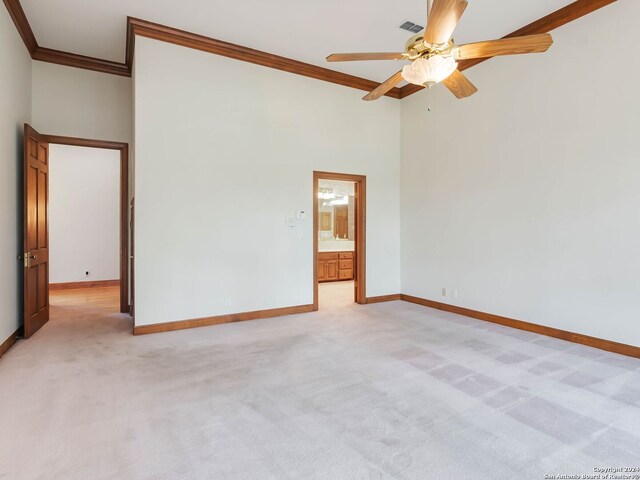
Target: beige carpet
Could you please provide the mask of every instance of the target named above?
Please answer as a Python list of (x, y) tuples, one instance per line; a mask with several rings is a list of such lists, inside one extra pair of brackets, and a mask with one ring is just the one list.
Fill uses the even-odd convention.
[(131, 336), (129, 319), (116, 313), (118, 300), (94, 302), (86, 292), (64, 299), (54, 298), (53, 320), (29, 341), (20, 341), (0, 362), (0, 478), (4, 480), (199, 479), (261, 480), (266, 479), (543, 479), (547, 475), (591, 474), (596, 467), (640, 467), (640, 362), (636, 360), (401, 302), (358, 306), (340, 295), (345, 286), (336, 285), (333, 292), (324, 296), (321, 312), (137, 337)]

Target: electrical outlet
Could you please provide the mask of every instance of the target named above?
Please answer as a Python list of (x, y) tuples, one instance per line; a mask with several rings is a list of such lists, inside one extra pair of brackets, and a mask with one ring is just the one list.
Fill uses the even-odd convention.
[(444, 288), (443, 286), (442, 291), (442, 296), (445, 297), (447, 296), (448, 292), (447, 293), (447, 288)]
[(231, 306), (231, 298), (229, 297), (224, 297), (224, 306), (228, 307)]

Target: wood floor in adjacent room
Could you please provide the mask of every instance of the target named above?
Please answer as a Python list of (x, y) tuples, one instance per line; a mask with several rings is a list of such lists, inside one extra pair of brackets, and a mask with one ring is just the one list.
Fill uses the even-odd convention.
[(0, 361), (0, 480), (201, 479), (261, 480), (266, 479), (542, 479), (545, 475), (593, 473), (594, 467), (640, 467), (640, 361), (399, 301), (363, 306), (337, 300), (344, 285), (334, 285), (317, 313), (237, 323), (137, 337), (132, 336), (130, 318), (118, 313), (117, 288), (60, 291), (52, 295), (52, 320), (30, 340), (18, 342)]

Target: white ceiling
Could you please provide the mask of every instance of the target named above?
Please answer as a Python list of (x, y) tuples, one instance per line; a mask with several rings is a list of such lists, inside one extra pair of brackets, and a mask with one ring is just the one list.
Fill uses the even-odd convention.
[[(374, 80), (382, 81), (397, 71), (401, 65), (393, 61), (377, 61), (328, 64), (324, 59), (332, 52), (402, 51), (404, 43), (412, 34), (397, 28), (405, 19), (424, 25), (426, 14), (426, 0), (125, 0), (22, 0), (22, 4), (39, 44), (47, 47), (114, 61), (123, 62), (125, 57), (126, 16), (132, 16), (298, 60)], [(469, 5), (455, 35), (456, 43), (464, 43), (500, 37), (572, 2), (572, 0), (469, 0)]]

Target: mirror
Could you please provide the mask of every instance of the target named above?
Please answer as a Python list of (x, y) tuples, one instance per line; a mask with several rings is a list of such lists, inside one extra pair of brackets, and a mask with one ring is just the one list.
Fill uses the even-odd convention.
[(318, 185), (318, 229), (319, 251), (353, 251), (355, 236), (355, 186), (353, 182), (326, 180), (320, 179)]

